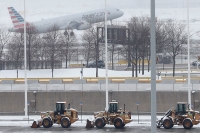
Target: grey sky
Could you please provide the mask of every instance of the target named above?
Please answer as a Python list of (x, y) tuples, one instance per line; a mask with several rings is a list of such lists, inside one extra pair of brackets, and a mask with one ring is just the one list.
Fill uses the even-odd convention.
[[(30, 21), (30, 22), (64, 15), (77, 13), (95, 9), (104, 8), (105, 0), (26, 0), (26, 16), (28, 21)], [(172, 18), (173, 19), (186, 20), (187, 16), (187, 0), (156, 0), (156, 16), (161, 19), (168, 19)], [(148, 15), (150, 14), (150, 0), (107, 0), (107, 5), (110, 6), (117, 7), (125, 12), (123, 17), (119, 18), (120, 21), (127, 20), (132, 16), (137, 15), (135, 16)], [(24, 11), (23, 13), (24, 0), (0, 0), (0, 24), (3, 24), (9, 27), (12, 27), (12, 23), (8, 12), (7, 7), (11, 6), (13, 7), (23, 16)], [(191, 24), (191, 29), (199, 29), (200, 23), (200, 14), (199, 16), (200, 8), (200, 0), (189, 0), (190, 4), (190, 19), (194, 20), (198, 20), (195, 23)]]
[[(45, 8), (50, 7), (52, 8), (63, 7), (67, 8), (74, 7), (74, 8), (79, 7), (91, 8), (92, 7), (103, 7), (104, 5), (104, 1), (106, 0), (26, 0), (27, 9), (28, 8), (32, 8), (36, 9), (41, 7), (42, 5), (44, 9)], [(107, 0), (108, 5), (110, 5), (121, 8), (149, 8), (150, 2), (150, 0)], [(186, 5), (187, 0), (156, 0), (156, 8), (178, 8)], [(25, 0), (0, 0), (1, 9), (6, 7), (9, 6), (13, 6), (17, 8), (22, 8), (23, 6), (23, 1)], [(189, 0), (191, 8), (192, 7), (200, 7), (200, 1), (198, 0)]]

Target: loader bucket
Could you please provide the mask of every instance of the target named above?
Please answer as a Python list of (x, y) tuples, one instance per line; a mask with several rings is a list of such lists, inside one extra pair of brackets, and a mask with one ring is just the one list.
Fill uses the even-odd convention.
[(93, 128), (94, 126), (94, 122), (88, 119), (87, 120), (85, 129), (86, 128)]
[(31, 128), (38, 128), (39, 127), (38, 124), (37, 125), (35, 120), (32, 124)]
[(41, 126), (42, 124), (42, 119), (36, 121), (35, 120), (32, 124), (31, 128), (37, 128)]

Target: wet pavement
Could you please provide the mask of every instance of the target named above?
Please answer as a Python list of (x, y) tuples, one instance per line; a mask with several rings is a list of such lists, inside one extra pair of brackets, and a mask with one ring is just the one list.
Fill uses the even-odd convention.
[[(63, 132), (77, 133), (122, 133), (120, 132), (127, 133), (151, 133), (151, 116), (149, 115), (142, 115), (139, 117), (139, 121), (138, 122), (138, 117), (137, 115), (133, 115), (130, 117), (134, 120), (133, 121), (127, 124), (124, 128), (120, 129), (116, 129), (113, 125), (107, 125), (103, 128), (101, 129), (95, 128), (97, 127), (86, 129), (85, 127), (86, 123), (86, 119), (94, 117), (91, 115), (83, 115), (82, 118), (83, 118), (81, 122), (81, 119), (80, 119), (74, 123), (68, 128), (62, 128), (61, 125), (55, 124), (52, 127), (48, 128), (43, 128), (42, 126), (39, 128), (31, 128), (32, 122), (35, 120), (39, 119), (41, 117), (38, 115), (31, 115), (30, 117), (29, 115), (29, 120), (25, 119), (24, 120), (24, 116), (0, 116), (0, 133), (51, 133), (65, 133)], [(196, 125), (195, 125), (189, 130), (184, 129), (183, 126), (180, 126), (174, 125), (174, 127), (170, 129), (165, 129), (162, 127), (159, 129), (157, 129), (157, 133), (200, 133), (200, 124)], [(158, 119), (162, 116), (157, 116)]]
[[(105, 126), (104, 128), (100, 129), (95, 128), (87, 129), (85, 127), (81, 127), (71, 126), (68, 128), (63, 128), (57, 125), (50, 128), (42, 128), (44, 127), (36, 128), (24, 127), (16, 126), (16, 128), (13, 124), (13, 126), (5, 126), (1, 127), (0, 125), (0, 133), (37, 133), (46, 133), (44, 132), (53, 133), (58, 133), (56, 132), (62, 133), (66, 132), (77, 133), (108, 133), (112, 132), (119, 133), (123, 132), (124, 133), (151, 133), (151, 127), (149, 126), (135, 126), (125, 127), (121, 129), (117, 129), (113, 127), (115, 126)], [(195, 126), (191, 129), (190, 130), (186, 130), (181, 126), (175, 126), (175, 127), (171, 129), (167, 129), (161, 128), (162, 129), (157, 129), (157, 133), (198, 133), (200, 132), (200, 128)]]

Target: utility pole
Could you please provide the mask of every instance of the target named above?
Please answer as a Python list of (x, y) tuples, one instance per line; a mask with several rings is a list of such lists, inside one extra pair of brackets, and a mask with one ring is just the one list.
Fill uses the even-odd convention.
[(157, 132), (156, 129), (156, 106), (157, 108), (156, 103), (156, 49), (155, 32), (155, 23), (156, 25), (155, 20), (155, 0), (151, 0), (151, 28), (150, 32), (151, 38), (151, 133), (155, 133)]

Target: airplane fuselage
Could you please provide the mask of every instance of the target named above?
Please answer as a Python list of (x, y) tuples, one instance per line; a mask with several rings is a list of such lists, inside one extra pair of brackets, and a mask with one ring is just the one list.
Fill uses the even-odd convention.
[[(95, 10), (82, 13), (75, 14), (71, 15), (67, 15), (59, 17), (52, 18), (34, 22), (30, 23), (29, 23), (31, 27), (33, 27), (37, 33), (44, 33), (50, 31), (54, 27), (52, 26), (56, 26), (57, 30), (63, 30), (70, 29), (83, 30), (87, 29), (91, 27), (91, 24), (95, 23), (104, 22), (105, 18), (105, 13), (104, 9), (98, 9), (100, 10)], [(112, 20), (122, 16), (123, 14), (123, 12), (118, 9), (112, 8), (111, 9), (107, 9), (107, 20)], [(19, 29), (13, 29), (13, 32), (19, 32)], [(22, 29), (24, 28), (19, 28)]]

